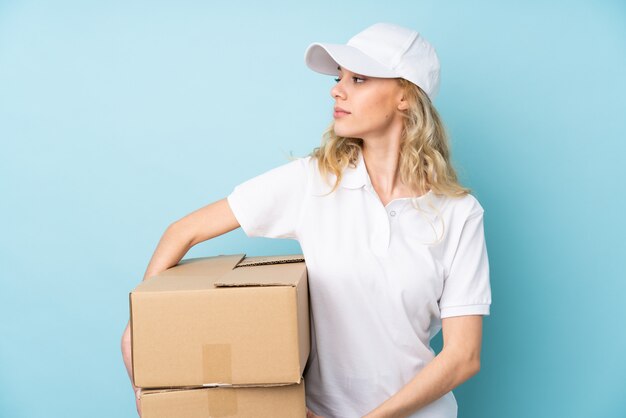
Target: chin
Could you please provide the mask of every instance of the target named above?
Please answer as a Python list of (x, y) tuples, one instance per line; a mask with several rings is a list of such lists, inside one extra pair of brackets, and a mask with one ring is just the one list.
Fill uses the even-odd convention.
[(337, 127), (336, 123), (333, 129), (336, 136), (347, 138), (354, 138), (358, 137), (358, 133), (354, 131), (351, 131), (347, 129), (341, 127)]

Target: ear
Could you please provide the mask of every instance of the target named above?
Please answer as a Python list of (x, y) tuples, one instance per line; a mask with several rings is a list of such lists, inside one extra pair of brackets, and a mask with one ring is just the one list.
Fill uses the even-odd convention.
[(402, 111), (404, 110), (408, 110), (409, 108), (409, 104), (406, 98), (402, 97), (400, 100), (400, 102), (398, 104), (397, 109)]

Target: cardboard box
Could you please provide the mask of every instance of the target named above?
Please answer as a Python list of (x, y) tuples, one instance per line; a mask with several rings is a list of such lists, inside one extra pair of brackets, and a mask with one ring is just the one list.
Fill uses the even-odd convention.
[(190, 386), (291, 384), (300, 382), (310, 350), (308, 294), (306, 267), (301, 256), (260, 257), (244, 258), (243, 254), (182, 260), (178, 265), (144, 281), (130, 293), (131, 326), (134, 384), (142, 388), (166, 388)]
[(142, 418), (202, 418), (225, 417), (258, 418), (306, 418), (306, 405), (304, 380), (299, 384), (270, 387), (223, 387), (162, 390), (146, 390), (141, 396)]

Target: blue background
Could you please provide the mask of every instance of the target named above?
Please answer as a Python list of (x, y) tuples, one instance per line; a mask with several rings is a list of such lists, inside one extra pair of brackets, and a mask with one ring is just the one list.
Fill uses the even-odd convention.
[[(0, 1), (0, 275), (0, 417), (136, 417), (132, 390), (120, 355), (120, 337), (128, 319), (128, 293), (139, 283), (160, 236), (169, 224), (198, 208), (226, 196), (238, 183), (313, 150), (332, 117), (331, 78), (310, 71), (303, 63), (304, 49), (314, 40), (341, 43), (378, 20), (416, 28), (435, 45), (442, 63), (442, 86), (435, 103), (450, 131), (454, 160), (464, 182), (483, 204), (492, 275), (492, 314), (485, 319), (481, 373), (455, 390), (461, 418), (626, 417), (626, 345), (624, 181), (626, 66), (626, 7), (622, 1), (436, 1), (254, 2), (147, 1), (61, 2)], [(252, 255), (299, 252), (297, 241), (247, 238), (240, 229), (194, 247), (186, 257), (245, 252)]]

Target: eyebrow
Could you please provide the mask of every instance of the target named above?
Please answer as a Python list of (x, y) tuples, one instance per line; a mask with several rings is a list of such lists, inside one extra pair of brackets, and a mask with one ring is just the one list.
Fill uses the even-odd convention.
[[(362, 74), (358, 73), (352, 73), (356, 76), (357, 76), (361, 77), (365, 79), (367, 77)], [(343, 71), (340, 65), (339, 67), (338, 65), (337, 70), (339, 71)], [(352, 71), (348, 70), (346, 70), (350, 72)]]

